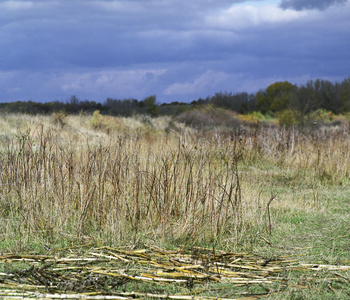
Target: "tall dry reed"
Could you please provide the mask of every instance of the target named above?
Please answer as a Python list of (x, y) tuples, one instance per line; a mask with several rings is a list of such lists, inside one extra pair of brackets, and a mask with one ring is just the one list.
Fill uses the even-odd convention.
[(249, 131), (235, 130), (192, 131), (181, 126), (165, 131), (145, 125), (148, 129), (136, 130), (128, 128), (121, 130), (123, 122), (119, 119), (118, 131), (108, 130), (108, 134), (90, 129), (68, 126), (57, 128), (44, 122), (32, 122), (27, 130), (21, 130), (9, 137), (3, 137), (0, 159), (0, 224), (3, 244), (10, 249), (23, 249), (37, 244), (40, 248), (44, 244), (53, 246), (91, 241), (98, 243), (129, 243), (165, 241), (173, 243), (217, 243), (221, 241), (234, 246), (250, 237), (253, 226), (264, 228), (264, 205), (260, 198), (262, 187), (271, 185), (274, 174), (266, 172), (269, 168), (286, 169), (299, 176), (309, 176), (313, 179), (344, 183), (349, 176), (349, 140), (347, 131), (325, 132), (319, 131), (310, 133), (279, 128), (258, 128)]

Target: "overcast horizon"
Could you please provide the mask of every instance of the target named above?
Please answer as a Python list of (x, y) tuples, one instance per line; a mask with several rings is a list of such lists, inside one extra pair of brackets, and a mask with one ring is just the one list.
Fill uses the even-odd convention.
[(350, 77), (350, 0), (260, 0), (256, 1), (234, 0), (215, 1), (211, 0), (121, 0), (117, 1), (61, 0), (39, 0), (35, 1), (0, 1), (0, 102), (25, 101), (31, 100), (39, 102), (66, 101), (74, 94), (80, 99), (102, 102), (109, 97), (115, 99), (134, 98), (141, 100), (150, 95), (156, 95), (159, 103), (177, 101), (186, 102), (213, 95), (221, 91), (254, 93), (277, 81), (286, 81), (300, 85), (310, 80), (321, 79), (338, 82)]

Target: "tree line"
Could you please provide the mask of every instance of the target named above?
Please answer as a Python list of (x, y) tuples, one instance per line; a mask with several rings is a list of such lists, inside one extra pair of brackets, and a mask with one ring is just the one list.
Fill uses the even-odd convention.
[(200, 98), (189, 103), (175, 101), (170, 103), (164, 103), (160, 104), (156, 102), (156, 96), (152, 95), (140, 101), (132, 98), (126, 99), (118, 99), (108, 98), (102, 103), (86, 100), (79, 100), (76, 95), (71, 96), (70, 100), (63, 102), (56, 101), (52, 102), (41, 103), (30, 101), (21, 101), (6, 103), (0, 103), (0, 108), (2, 112), (37, 114), (51, 114), (55, 112), (64, 112), (68, 114), (77, 114), (82, 112), (89, 113), (99, 110), (101, 114), (106, 114), (116, 116), (131, 116), (135, 114), (147, 114), (151, 116), (164, 115), (176, 115), (187, 110), (209, 104), (213, 106), (230, 110), (243, 114), (249, 113), (255, 111), (265, 114), (276, 114), (287, 110), (297, 112), (301, 115), (306, 115), (311, 112), (321, 109), (333, 112), (335, 114), (344, 114), (350, 112), (350, 77), (340, 82), (333, 83), (329, 81), (320, 79), (308, 81), (305, 85), (298, 86), (287, 81), (273, 83), (266, 88), (255, 93), (249, 94), (245, 92), (238, 93), (226, 92), (219, 92), (214, 95), (204, 99)]

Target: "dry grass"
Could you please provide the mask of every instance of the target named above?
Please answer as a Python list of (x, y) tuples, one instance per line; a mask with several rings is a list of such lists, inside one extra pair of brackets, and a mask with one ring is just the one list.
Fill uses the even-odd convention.
[[(21, 252), (30, 249), (44, 252), (44, 245), (55, 248), (63, 244), (90, 242), (114, 245), (120, 244), (161, 243), (172, 245), (182, 243), (213, 245), (232, 249), (259, 241), (264, 243), (263, 239), (275, 225), (275, 221), (286, 211), (299, 207), (305, 209), (326, 209), (325, 201), (318, 193), (319, 184), (344, 184), (348, 182), (350, 165), (348, 129), (344, 127), (335, 130), (323, 129), (311, 133), (274, 127), (239, 130), (209, 130), (205, 132), (191, 129), (168, 118), (148, 119), (143, 117), (131, 118), (104, 117), (102, 126), (94, 129), (91, 124), (91, 116), (66, 116), (64, 127), (57, 123), (52, 116), (40, 116), (10, 115), (1, 117), (1, 141), (0, 240), (4, 250)], [(280, 202), (283, 186), (297, 187)], [(272, 211), (266, 209), (273, 193), (278, 197), (271, 203)], [(300, 190), (301, 183), (305, 189)]]

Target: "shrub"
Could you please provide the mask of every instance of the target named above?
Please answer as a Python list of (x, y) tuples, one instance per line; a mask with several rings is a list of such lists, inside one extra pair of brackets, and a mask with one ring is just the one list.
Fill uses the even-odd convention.
[(238, 118), (243, 121), (250, 123), (268, 122), (272, 122), (274, 120), (273, 115), (270, 111), (264, 114), (259, 111), (254, 111), (248, 114), (240, 115), (239, 114)]
[(205, 107), (188, 111), (182, 113), (176, 117), (176, 121), (184, 123), (189, 126), (199, 129), (200, 128), (208, 128), (218, 126), (222, 126), (226, 127), (235, 128), (239, 127), (241, 124), (240, 120), (236, 117), (235, 113), (229, 111), (221, 108), (217, 108), (210, 105), (206, 105)]
[(287, 109), (280, 112), (276, 113), (276, 116), (278, 120), (280, 126), (290, 127), (294, 125), (300, 125), (302, 122), (302, 116), (300, 112), (295, 110), (289, 109)]
[(333, 121), (335, 117), (335, 115), (330, 111), (328, 111), (324, 109), (318, 109), (318, 110), (311, 112), (308, 116), (308, 118), (316, 122), (321, 122)]
[(99, 110), (96, 110), (93, 114), (90, 120), (90, 122), (91, 124), (94, 129), (101, 129), (102, 126), (103, 116), (101, 115)]
[(211, 126), (215, 126), (216, 124), (214, 120), (209, 116), (205, 113), (199, 110), (193, 110), (191, 111), (185, 112), (176, 117), (176, 120), (187, 125), (195, 128), (199, 128)]

